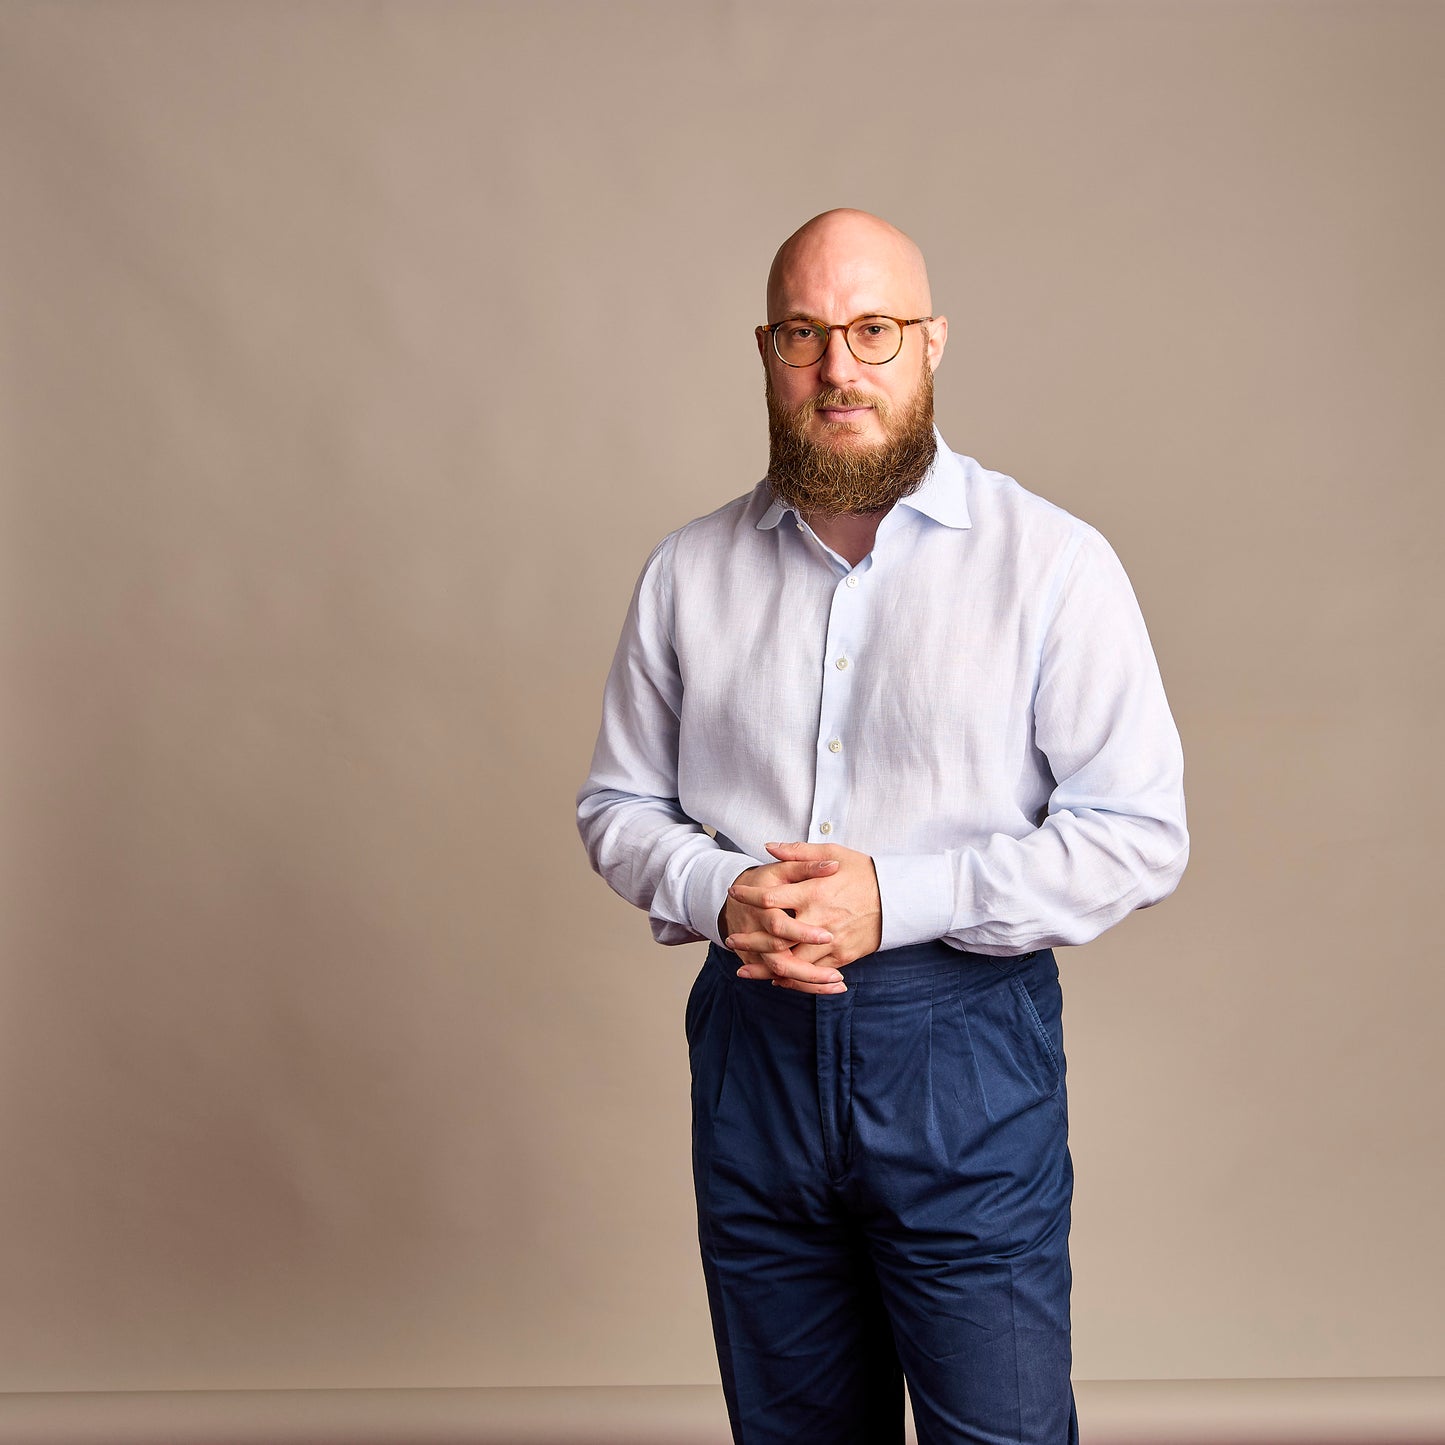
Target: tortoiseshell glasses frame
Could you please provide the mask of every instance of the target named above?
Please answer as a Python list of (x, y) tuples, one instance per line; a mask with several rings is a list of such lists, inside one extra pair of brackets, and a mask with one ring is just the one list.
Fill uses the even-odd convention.
[[(895, 359), (901, 350), (906, 327), (933, 321), (933, 316), (905, 319), (870, 312), (847, 323), (830, 325), (807, 317), (797, 316), (757, 327), (756, 334), (770, 336), (774, 354), (782, 364), (797, 369), (817, 364), (825, 355), (832, 331), (842, 331), (850, 353), (860, 362), (870, 365), (883, 365)], [(870, 322), (890, 322), (896, 329), (896, 343), (887, 356), (871, 356), (860, 354), (860, 348), (866, 352), (868, 338), (856, 329)], [(816, 334), (812, 345), (804, 348), (796, 344), (789, 348), (795, 357), (806, 356), (810, 349), (817, 352), (808, 359), (791, 359), (783, 354), (779, 333), (789, 326), (812, 329)]]

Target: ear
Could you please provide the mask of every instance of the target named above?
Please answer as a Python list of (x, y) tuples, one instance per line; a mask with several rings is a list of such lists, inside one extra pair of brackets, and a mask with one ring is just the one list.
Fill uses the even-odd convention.
[(755, 336), (760, 357), (766, 367), (767, 360), (769, 336), (760, 325), (755, 330)]
[(935, 316), (932, 322), (928, 323), (929, 340), (927, 352), (930, 369), (936, 373), (946, 345), (948, 330), (948, 322), (946, 316)]

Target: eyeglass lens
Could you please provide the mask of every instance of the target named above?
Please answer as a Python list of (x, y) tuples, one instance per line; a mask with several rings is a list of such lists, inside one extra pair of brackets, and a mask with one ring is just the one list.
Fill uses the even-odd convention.
[[(891, 317), (867, 316), (853, 321), (845, 333), (847, 343), (854, 356), (865, 363), (878, 364), (892, 360), (902, 346), (902, 329)], [(783, 322), (773, 330), (774, 344), (781, 360), (793, 366), (807, 366), (819, 361), (826, 350), (830, 332), (818, 324), (802, 319)]]

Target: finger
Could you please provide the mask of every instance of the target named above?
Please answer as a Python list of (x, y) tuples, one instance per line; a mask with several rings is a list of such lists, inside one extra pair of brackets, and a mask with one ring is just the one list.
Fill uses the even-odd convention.
[(796, 961), (817, 967), (841, 968), (852, 960), (842, 953), (837, 943), (827, 945), (798, 944), (790, 950)]
[(790, 958), (789, 949), (774, 946), (759, 951), (736, 950), (742, 966), (737, 969), (737, 976), (752, 979), (771, 979), (778, 976), (779, 968), (785, 965)]
[(773, 971), (757, 959), (757, 955), (749, 955), (749, 961), (744, 963), (736, 972), (737, 977), (751, 980), (770, 981), (775, 978)]
[(839, 865), (836, 859), (781, 861), (762, 866), (752, 872), (751, 877), (744, 882), (744, 886), (767, 886), (771, 884), (798, 882), (817, 877), (826, 877), (836, 872)]
[(738, 977), (752, 980), (775, 979), (791, 979), (811, 984), (830, 984), (842, 982), (842, 974), (830, 967), (821, 967), (800, 963), (787, 952), (743, 955), (745, 962), (736, 972)]
[(810, 878), (827, 876), (835, 872), (841, 864), (837, 858), (826, 858), (813, 860), (786, 860), (767, 866), (767, 873), (770, 881), (785, 882), (801, 882)]
[(742, 963), (736, 972), (737, 976), (750, 979), (769, 980), (776, 976), (773, 971), (764, 961), (761, 954), (751, 952), (739, 951), (738, 956)]
[(805, 963), (796, 958), (791, 952), (777, 953), (764, 953), (759, 956), (777, 979), (790, 979), (813, 984), (830, 984), (843, 981), (841, 973), (829, 966), (818, 966)]
[(724, 940), (724, 946), (735, 953), (758, 953), (783, 951), (800, 944), (825, 947), (833, 942), (833, 934), (825, 929), (803, 924), (785, 914), (769, 914), (766, 926), (730, 933)]
[(807, 883), (798, 882), (759, 885), (734, 883), (728, 890), (728, 897), (760, 911), (779, 910), (795, 910), (806, 905), (813, 895)]
[[(741, 956), (745, 955), (782, 954), (790, 952), (791, 940), (780, 938), (765, 932), (754, 932), (731, 935), (725, 940), (725, 947), (730, 951)], [(808, 945), (818, 949), (821, 955), (827, 953), (829, 945)]]
[(847, 985), (841, 981), (835, 984), (813, 984), (798, 980), (773, 978), (771, 986), (812, 994), (837, 994), (847, 991)]
[(840, 862), (836, 855), (836, 845), (811, 844), (804, 842), (792, 842), (788, 843), (765, 843), (766, 850), (774, 857), (784, 862), (830, 862), (836, 864)]
[[(796, 858), (782, 857), (776, 862), (767, 865), (760, 874), (754, 876), (757, 881), (802, 881), (811, 877), (828, 877), (838, 872), (842, 861), (836, 856), (823, 857)], [(767, 845), (780, 851), (795, 845)]]

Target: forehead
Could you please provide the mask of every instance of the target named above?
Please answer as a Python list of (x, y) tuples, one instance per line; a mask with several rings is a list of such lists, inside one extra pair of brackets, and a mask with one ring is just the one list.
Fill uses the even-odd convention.
[(821, 238), (805, 240), (779, 259), (768, 288), (769, 320), (797, 314), (834, 321), (846, 321), (863, 314), (920, 315), (916, 270), (909, 256), (896, 246), (854, 238)]

